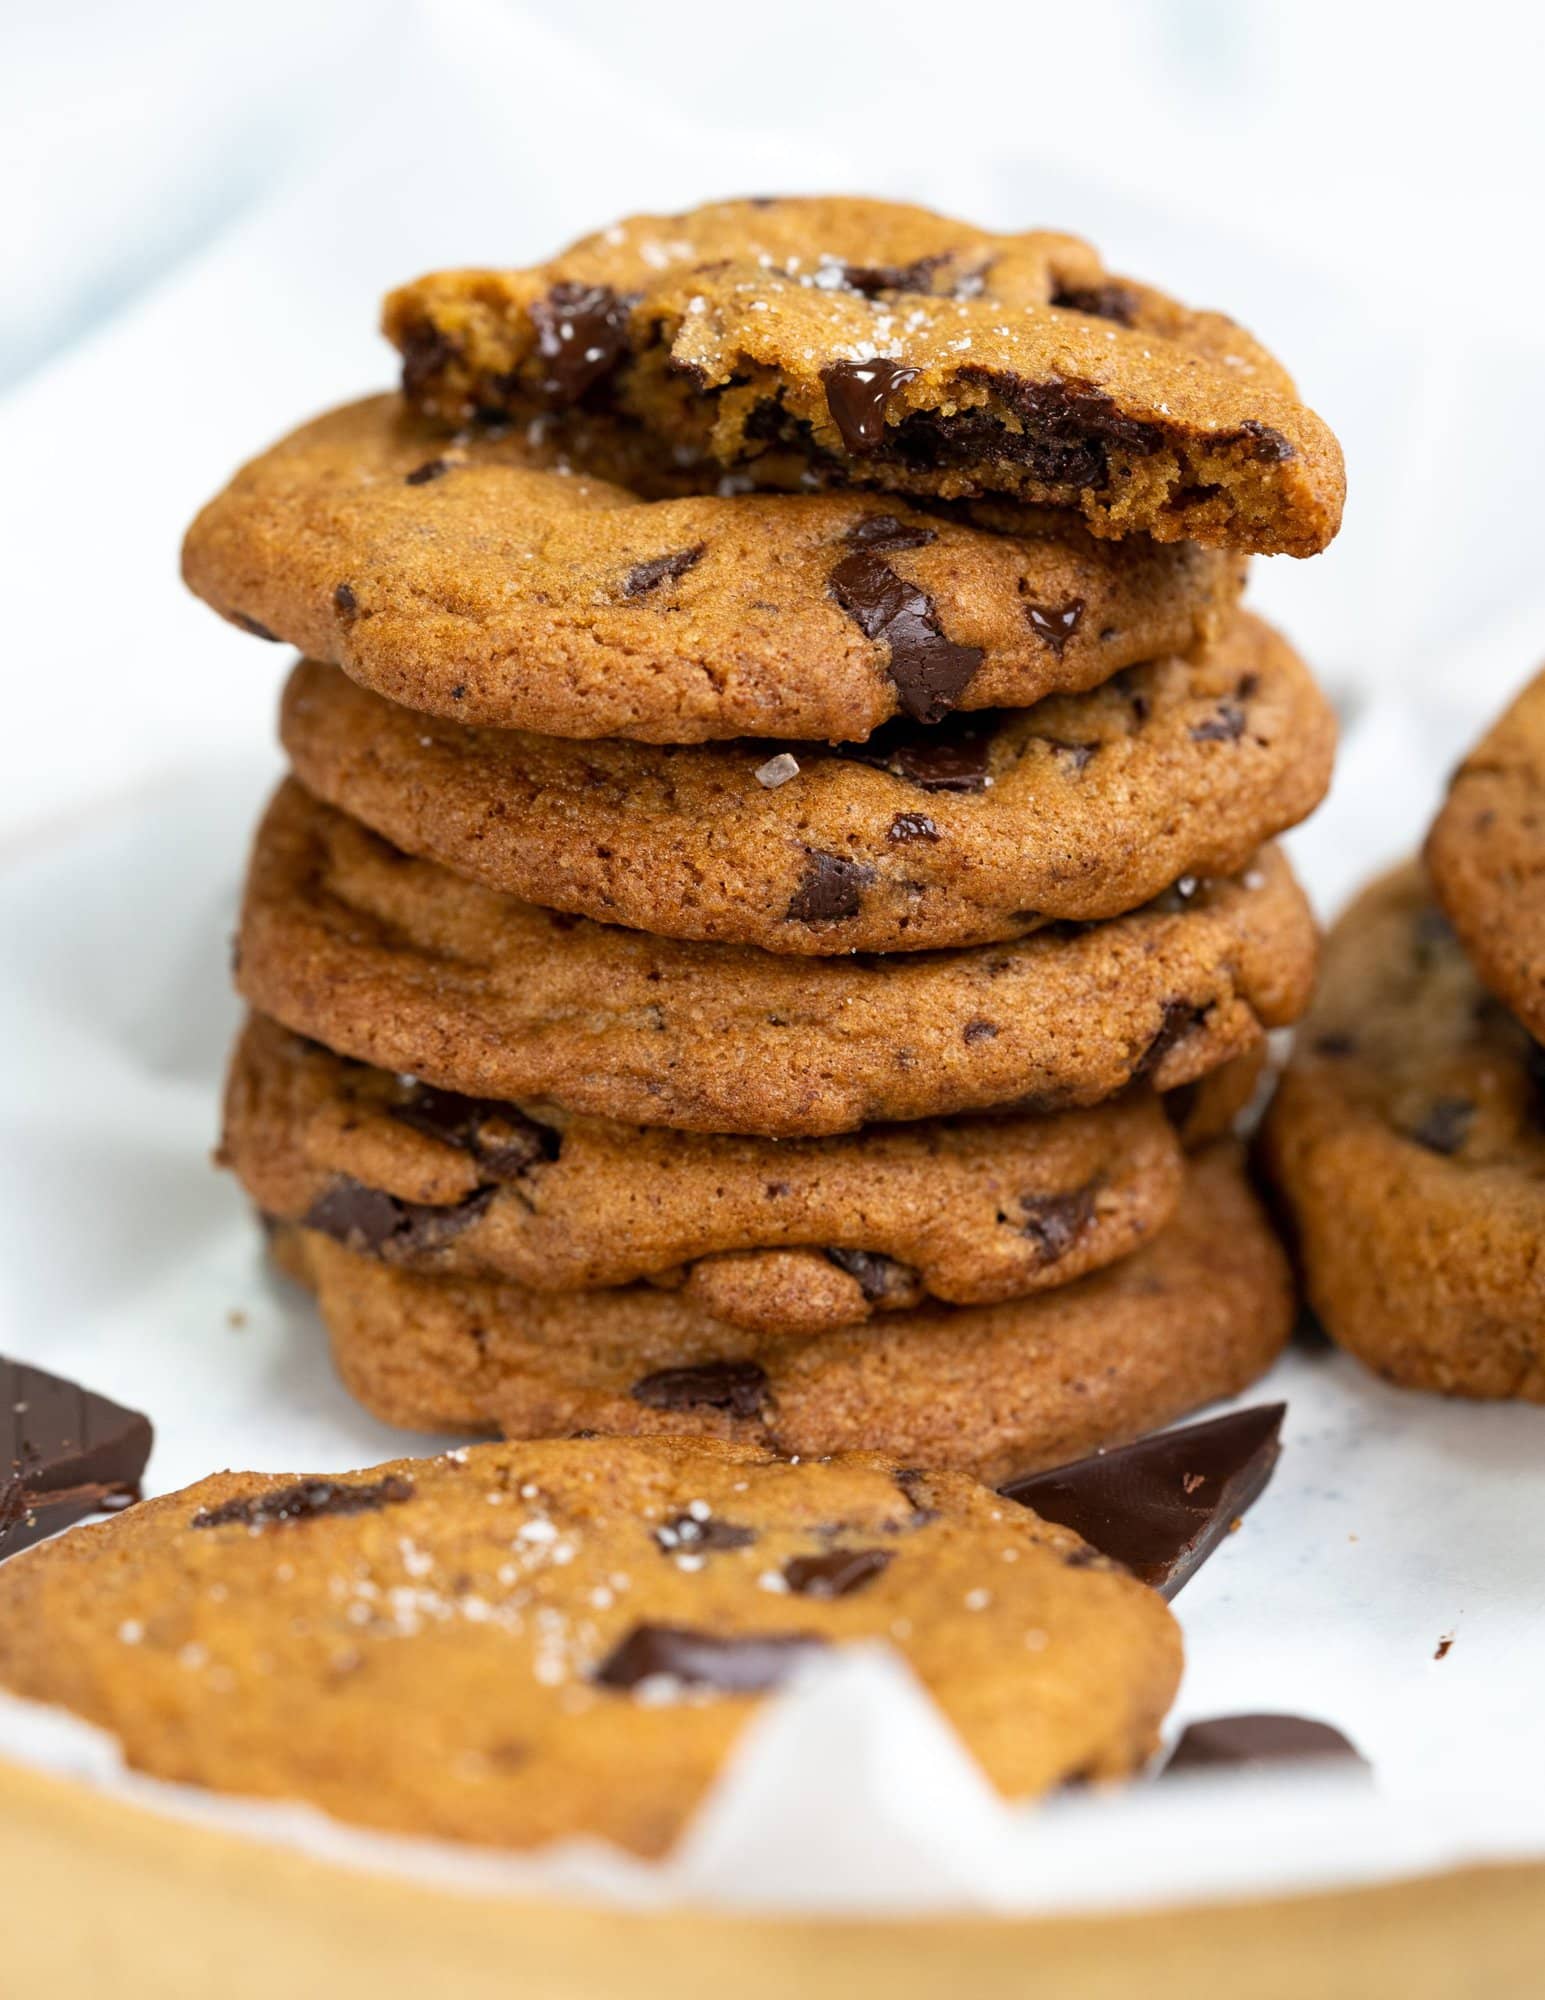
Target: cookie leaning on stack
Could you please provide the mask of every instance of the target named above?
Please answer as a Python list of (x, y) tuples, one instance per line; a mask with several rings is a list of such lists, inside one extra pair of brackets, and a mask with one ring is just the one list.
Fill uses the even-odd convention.
[(702, 1431), (799, 1454), (866, 1447), (1001, 1478), (1146, 1429), (1253, 1379), (1281, 1346), (1292, 1311), (1285, 1269), (1224, 1137), (1268, 1030), (1303, 1011), (1314, 967), (1314, 926), (1273, 838), (1313, 809), (1328, 782), (1334, 725), (1312, 678), (1280, 636), (1238, 608), (1246, 551), (1321, 548), (1340, 519), (1340, 454), (1275, 362), (1236, 327), (1110, 275), (1071, 237), (997, 236), (892, 204), (791, 199), (625, 223), (532, 273), (443, 273), (388, 301), (404, 391), (323, 416), (248, 466), (193, 524), (184, 559), (191, 586), (240, 626), (301, 648), (281, 719), (293, 772), (259, 830), (241, 927), (238, 984), (256, 1011), (232, 1064), (225, 1155), (271, 1223), (280, 1260), (317, 1290), (346, 1382), (388, 1420), (535, 1435), (569, 1429)]

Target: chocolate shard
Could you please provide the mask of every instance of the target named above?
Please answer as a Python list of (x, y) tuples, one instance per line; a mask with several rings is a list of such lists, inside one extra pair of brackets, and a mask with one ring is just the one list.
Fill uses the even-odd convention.
[(1174, 1597), (1266, 1487), (1279, 1455), (1284, 1403), (1253, 1407), (1175, 1430), (1155, 1434), (1059, 1468), (1014, 1479), (999, 1489), (1004, 1497), (1027, 1506), (1046, 1519), (1072, 1529), (1095, 1548), (1118, 1561), (1167, 1598)]
[(827, 1642), (814, 1634), (768, 1634), (722, 1635), (686, 1627), (642, 1624), (634, 1626), (596, 1669), (593, 1678), (597, 1685), (624, 1691), (659, 1677), (732, 1694), (762, 1693), (779, 1687), (803, 1665), (827, 1650)]
[(424, 1255), (443, 1248), (479, 1220), (494, 1196), (493, 1188), (480, 1189), (458, 1203), (441, 1206), (406, 1202), (345, 1175), (337, 1175), (302, 1217), (302, 1226), (327, 1236), (357, 1254), (376, 1256), (388, 1261)]
[(855, 455), (865, 455), (884, 440), (886, 411), (893, 395), (908, 382), (916, 378), (921, 370), (884, 357), (876, 357), (863, 361), (837, 361), (822, 371), (828, 408), (846, 449)]
[(783, 1577), (791, 1593), (825, 1599), (847, 1596), (866, 1586), (886, 1568), (892, 1558), (892, 1551), (878, 1549), (836, 1549), (824, 1554), (791, 1558), (784, 1566)]
[(464, 1095), (415, 1081), (401, 1100), (389, 1106), (390, 1116), (418, 1132), (469, 1153), (486, 1175), (496, 1180), (515, 1180), (535, 1165), (558, 1158), (562, 1134), (507, 1103)]
[(946, 637), (939, 624), (933, 600), (926, 591), (900, 577), (873, 547), (856, 549), (840, 561), (831, 573), (830, 587), (838, 602), (868, 636), (889, 646), (889, 672), (904, 711), (915, 720), (933, 725), (953, 708), (981, 666), (984, 655), (980, 648), (958, 645)]
[(659, 556), (636, 564), (626, 573), (621, 587), (623, 598), (633, 599), (647, 594), (664, 582), (677, 580), (696, 566), (706, 552), (706, 543), (699, 543), (691, 547)]
[(191, 1527), (202, 1530), (237, 1524), (253, 1529), (328, 1516), (342, 1516), (377, 1510), (411, 1500), (415, 1490), (411, 1481), (395, 1474), (378, 1481), (354, 1483), (322, 1478), (304, 1480), (250, 1495), (240, 1496), (211, 1509), (202, 1510), (192, 1518)]
[(686, 1512), (660, 1524), (653, 1531), (653, 1538), (664, 1553), (676, 1556), (731, 1550), (753, 1545), (758, 1539), (755, 1529), (717, 1519), (710, 1515), (699, 1516)]
[(757, 1363), (738, 1361), (713, 1361), (654, 1371), (637, 1381), (629, 1392), (633, 1400), (652, 1408), (675, 1411), (700, 1407), (715, 1408), (744, 1421), (761, 1416), (767, 1389), (767, 1374)]
[(917, 523), (905, 523), (893, 514), (885, 513), (867, 516), (849, 529), (844, 539), (854, 549), (898, 549), (925, 546), (937, 540), (937, 531)]
[(141, 1498), (140, 1484), (153, 1442), (152, 1426), (146, 1417), (57, 1375), (0, 1356), (0, 1558), (10, 1556), (95, 1512), (118, 1510)]
[(787, 906), (786, 920), (808, 924), (849, 920), (859, 913), (863, 889), (872, 878), (872, 871), (848, 857), (807, 848), (805, 868), (800, 882)]
[(1345, 1735), (1329, 1724), (1296, 1715), (1263, 1713), (1215, 1717), (1187, 1726), (1161, 1775), (1197, 1770), (1327, 1760), (1351, 1762), (1367, 1769), (1366, 1760)]
[(1106, 319), (1128, 327), (1135, 326), (1141, 307), (1141, 299), (1133, 289), (1111, 280), (1092, 287), (1058, 286), (1048, 301), (1054, 307)]
[(930, 728), (905, 719), (884, 724), (866, 742), (835, 746), (835, 753), (845, 759), (872, 765), (925, 790), (967, 793), (983, 792), (991, 783), (991, 752), (999, 728), (997, 716), (975, 713)]

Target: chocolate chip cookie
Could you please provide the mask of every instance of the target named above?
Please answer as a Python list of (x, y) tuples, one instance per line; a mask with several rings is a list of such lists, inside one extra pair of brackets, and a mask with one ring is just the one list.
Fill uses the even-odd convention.
[(1393, 1382), (1448, 1393), (1545, 1401), (1545, 1126), (1541, 1116), (1541, 1051), (1512, 1017), (1484, 991), (1418, 868), (1408, 867), (1374, 884), (1354, 902), (1327, 939), (1323, 982), (1265, 1123), (1262, 1156), (1296, 1223), (1310, 1300), (1331, 1336)]
[(1271, 628), (1242, 613), (1213, 645), (1127, 671), (1096, 691), (1046, 699), (1028, 710), (960, 715), (931, 729), (905, 721), (837, 750), (764, 740), (687, 748), (569, 740), (434, 721), (360, 689), (334, 668), (302, 662), (286, 688), (280, 733), (306, 787), (407, 850), (495, 888), (545, 905), (666, 936), (724, 940), (801, 954), (925, 949), (1009, 939), (1055, 919), (1094, 920), (1136, 908), (1185, 875), (1231, 875), (1245, 868), (1260, 845), (1310, 812), (1329, 783), (1335, 719), (1303, 665)]
[(1517, 1015), (1534, 1036), (1545, 1037), (1545, 674), (1530, 683), (1459, 767), (1426, 844), (1426, 860), (1435, 896), (1457, 932), (1482, 981)]
[(538, 1292), (494, 1279), (424, 1276), (349, 1250), (322, 1233), (281, 1225), (272, 1240), (283, 1267), (316, 1290), (344, 1384), (378, 1418), (408, 1427), (551, 1435), (575, 1431), (708, 1433), (808, 1457), (845, 1449), (876, 1449), (913, 1463), (968, 1470), (989, 1482), (1075, 1458), (1246, 1387), (1274, 1361), (1292, 1324), (1293, 1296), (1283, 1256), (1248, 1187), (1235, 1146), (1226, 1141), (1196, 1157), (1176, 1218), (1136, 1254), (1067, 1286), (996, 1306), (926, 1306), (808, 1337), (766, 1335), (716, 1320), (690, 1297), (645, 1286), (586, 1295)]
[(1012, 944), (884, 959), (780, 957), (751, 948), (664, 940), (519, 903), (402, 853), (289, 781), (277, 793), (256, 838), (238, 944), (237, 986), (253, 1007), (342, 1054), (472, 1096), (556, 1102), (569, 1110), (633, 1123), (787, 1138), (851, 1131), (862, 1125), (1007, 1106), (1043, 1112), (1099, 1102), (1137, 1079), (1168, 1090), (1258, 1046), (1264, 1027), (1294, 1020), (1307, 1001), (1317, 947), (1313, 920), (1284, 860), (1272, 849), (1235, 880), (1181, 885), (1141, 911), (1095, 927), (1051, 927)]
[(648, 501), (563, 457), (545, 433), (472, 434), (453, 442), (383, 396), (332, 412), (301, 429), (245, 468), (193, 523), (184, 548), (184, 574), (193, 590), (242, 627), (295, 645), (403, 705), (471, 724), (563, 735), (683, 743), (750, 735), (854, 742), (898, 714), (931, 724), (953, 709), (1028, 705), (1052, 691), (1093, 687), (1123, 667), (1188, 647), (1218, 629), (1243, 585), (1241, 560), (1190, 545), (1103, 544), (1059, 519), (1026, 518), (1007, 534), (857, 495), (718, 496)]
[(1109, 273), (1089, 244), (1047, 231), (998, 236), (923, 210), (874, 200), (802, 198), (715, 204), (681, 216), (634, 216), (533, 269), (441, 271), (388, 297), (384, 329), (402, 352), (405, 395), (451, 425), (489, 417), (520, 422), (572, 405), (621, 412), (688, 457), (706, 457), (760, 485), (826, 480), (957, 499), (988, 493), (1079, 510), (1094, 530), (1305, 556), (1325, 547), (1339, 526), (1345, 484), (1340, 450), (1327, 426), (1299, 400), (1288, 375), (1256, 341), (1223, 315), (1190, 310), (1149, 287)]
[(128, 1764), (162, 1778), (245, 1796), (304, 1800), (341, 1819), (395, 1832), (518, 1848), (587, 1833), (650, 1856), (678, 1838), (765, 1696), (847, 1644), (881, 1642), (899, 1651), (1002, 1795), (1025, 1799), (1077, 1778), (1118, 1778), (1149, 1758), (1182, 1668), (1179, 1629), (1160, 1597), (1063, 1529), (965, 1479), (858, 1456), (794, 1466), (731, 1443), (664, 1438), (487, 1445), (325, 1478), (223, 1473), (7, 1565), (0, 1573), (0, 1685), (69, 1710), (118, 1737)]
[(675, 1290), (727, 1323), (772, 1332), (810, 1332), (935, 1300), (988, 1303), (1068, 1282), (1134, 1250), (1172, 1216), (1183, 1180), (1179, 1139), (1146, 1085), (1100, 1107), (1051, 1115), (930, 1121), (805, 1142), (684, 1134), (462, 1096), (345, 1060), (257, 1016), (239, 1039), (227, 1085), (223, 1158), (267, 1217), (303, 1224), (358, 1251), (414, 1270), (507, 1277), (541, 1291), (591, 1290), (644, 1279)]

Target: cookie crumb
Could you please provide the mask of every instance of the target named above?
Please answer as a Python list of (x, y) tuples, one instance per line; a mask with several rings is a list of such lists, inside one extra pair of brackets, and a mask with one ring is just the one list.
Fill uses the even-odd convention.
[(1435, 1661), (1441, 1661), (1447, 1656), (1454, 1642), (1455, 1634), (1451, 1632), (1442, 1636), (1438, 1643), (1433, 1656)]

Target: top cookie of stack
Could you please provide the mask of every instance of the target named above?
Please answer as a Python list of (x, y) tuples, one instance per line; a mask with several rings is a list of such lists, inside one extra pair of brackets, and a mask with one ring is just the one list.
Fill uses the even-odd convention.
[[(1329, 779), (1330, 711), (1292, 648), (1238, 605), (1248, 551), (1314, 553), (1336, 532), (1343, 489), (1338, 447), (1274, 361), (1234, 324), (1107, 273), (1088, 246), (1059, 234), (992, 235), (915, 209), (852, 199), (731, 203), (618, 225), (530, 272), (445, 272), (392, 294), (385, 327), (403, 353), (403, 391), (324, 415), (246, 467), (189, 531), (186, 578), (226, 618), (301, 649), (281, 719), (293, 771), (259, 834), (243, 923), (239, 984), (260, 1013), (381, 1075), (363, 1081), (259, 1023), (234, 1068), (226, 1150), (298, 1268), (318, 1285), (349, 1378), (386, 1415), (531, 1428), (695, 1426), (806, 1450), (862, 1444), (979, 1470), (1044, 1461), (1053, 1430), (1022, 1372), (987, 1411), (1012, 1356), (1028, 1369), (1042, 1304), (1076, 1315), (1094, 1351), (1129, 1328), (1145, 1284), (1179, 1299), (1164, 1354), (1087, 1422), (1058, 1436), (1079, 1447), (1162, 1420), (1264, 1366), (1286, 1321), (1286, 1288), (1268, 1245), (1226, 1309), (1205, 1277), (1205, 1213), (1161, 1235), (1181, 1204), (1180, 1144), (1217, 1135), (1249, 1079), (1223, 1067), (1303, 1009), (1313, 968), (1313, 924), (1272, 838), (1315, 807)], [(435, 1324), (545, 1325), (565, 1355), (449, 1391)], [(924, 1436), (898, 1385), (981, 1332), (976, 1407)], [(1232, 1165), (1192, 1173), (1234, 1231), (1260, 1231)], [(907, 1351), (837, 1351), (830, 1334), (883, 1313)], [(1208, 1098), (1166, 1121), (1153, 1094), (1217, 1076)], [(566, 1204), (557, 1233), (530, 1225), (545, 1199)]]

